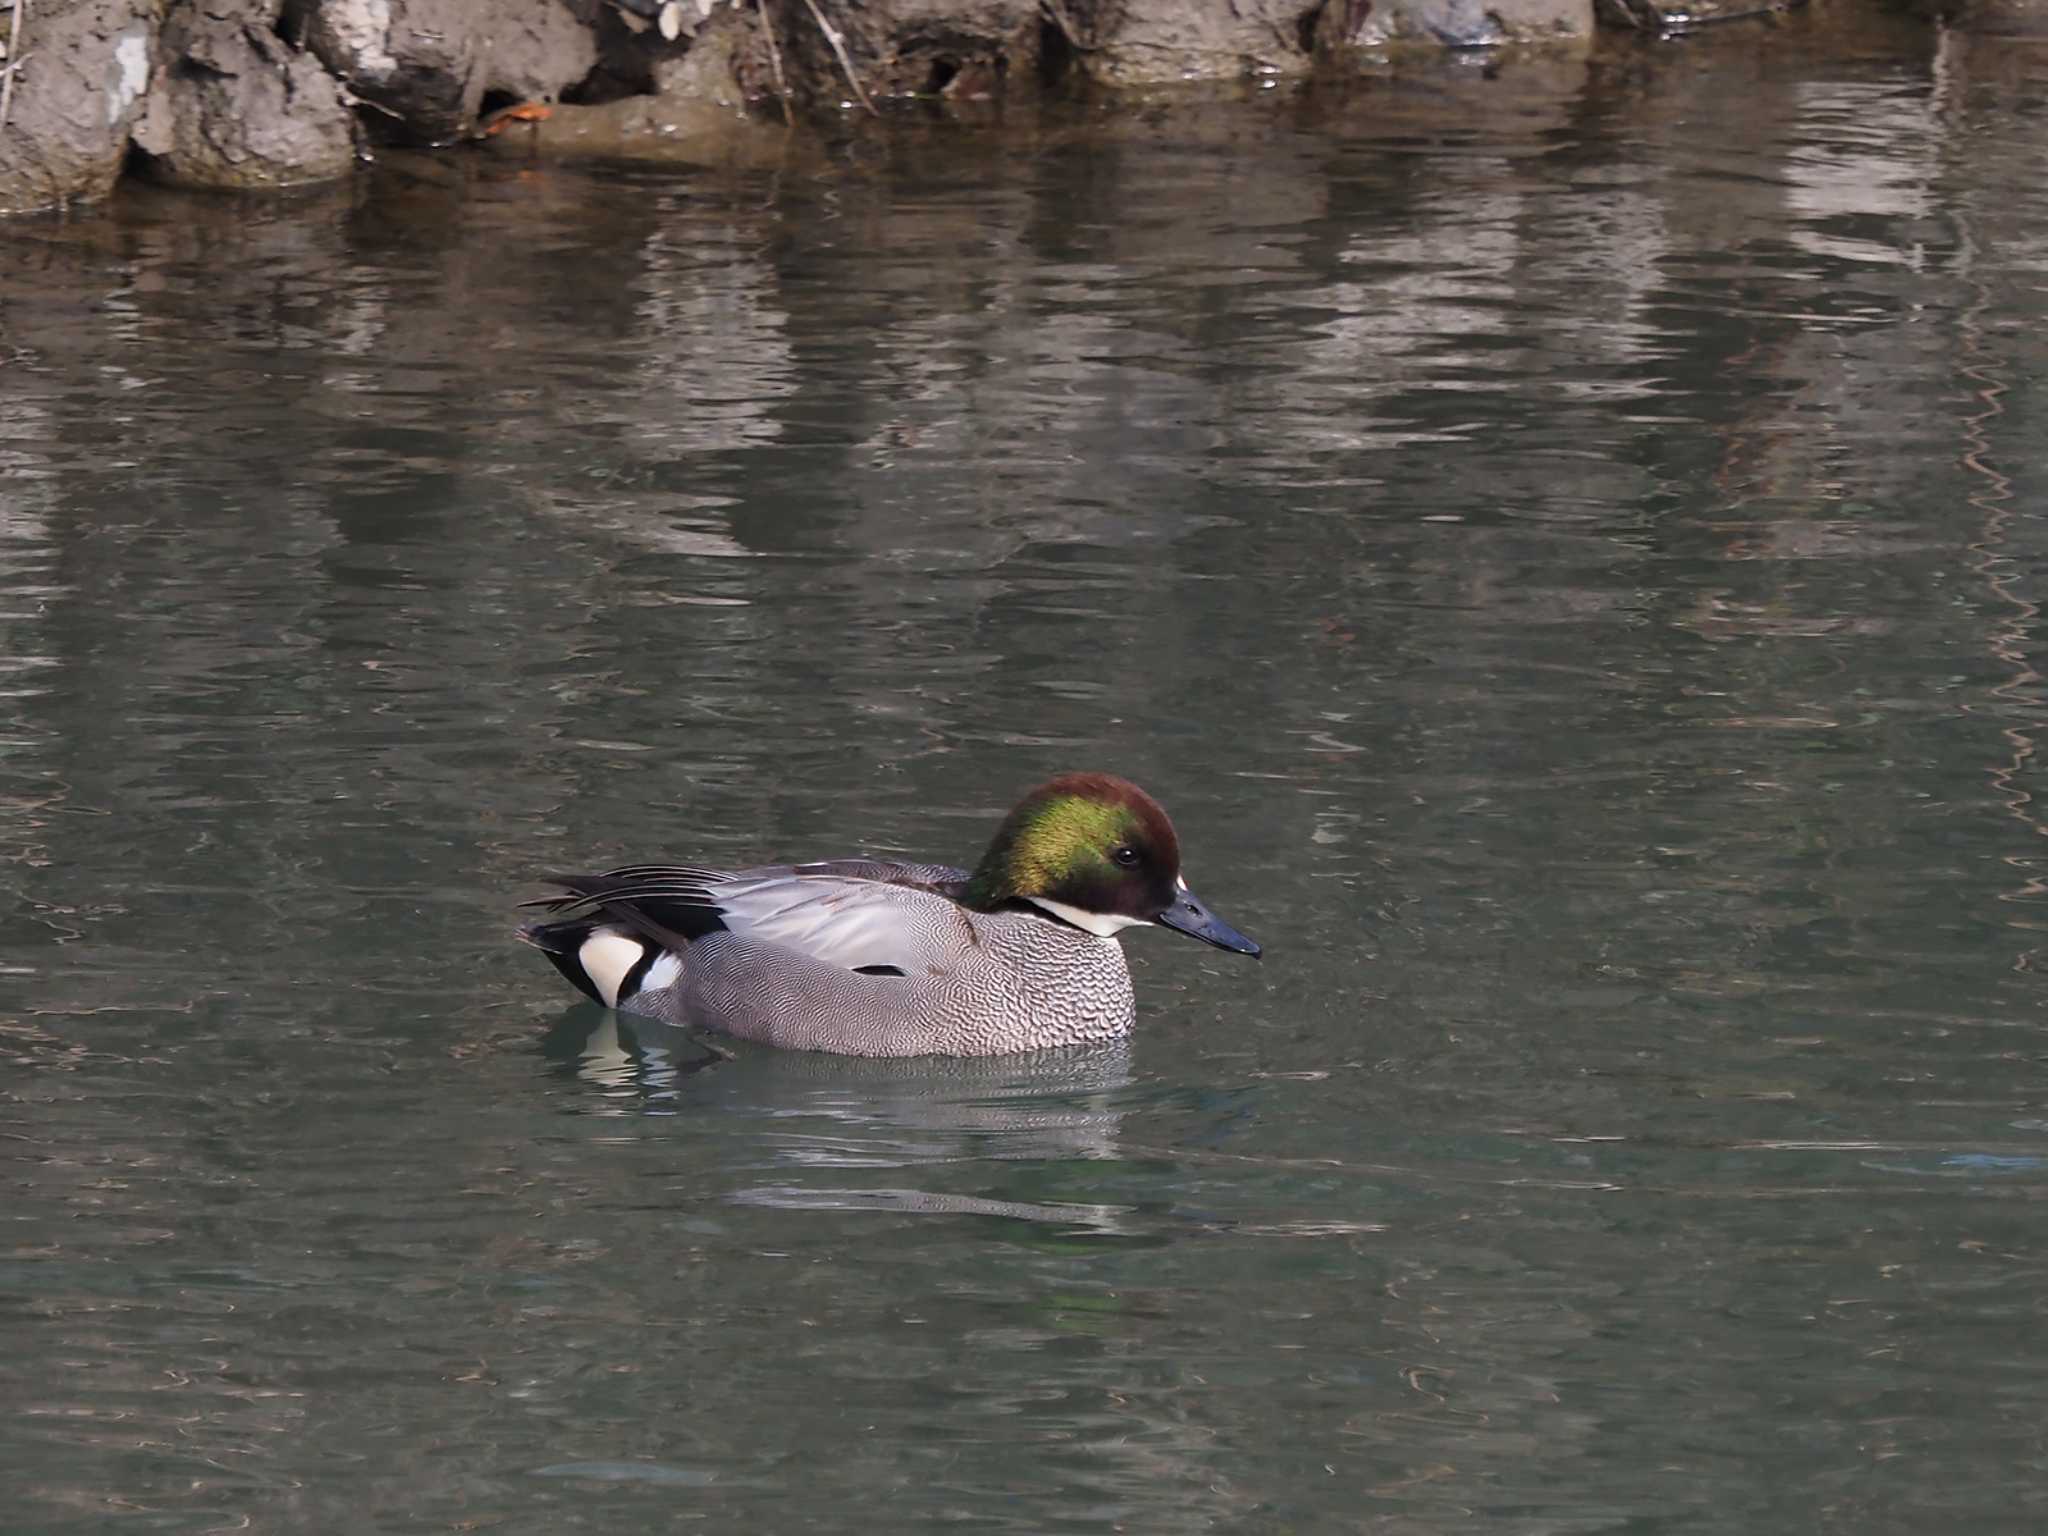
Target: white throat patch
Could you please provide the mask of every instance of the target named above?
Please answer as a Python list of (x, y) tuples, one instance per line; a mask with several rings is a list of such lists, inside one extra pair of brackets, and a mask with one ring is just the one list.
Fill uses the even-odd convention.
[(1026, 900), (1065, 922), (1104, 939), (1109, 939), (1127, 927), (1141, 925), (1144, 920), (1120, 914), (1092, 913), (1053, 899), (1039, 896), (1029, 896)]

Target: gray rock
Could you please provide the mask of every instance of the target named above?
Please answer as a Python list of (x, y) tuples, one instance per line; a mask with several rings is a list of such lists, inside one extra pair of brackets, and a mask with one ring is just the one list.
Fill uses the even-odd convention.
[(1258, 74), (1300, 74), (1310, 69), (1315, 5), (1297, 0), (1212, 0), (1194, 5), (1185, 0), (1047, 0), (1060, 30), (1078, 50), (1086, 73), (1097, 80), (1114, 85), (1141, 85)]
[(1377, 50), (1392, 44), (1413, 43), (1456, 49), (1484, 48), (1499, 44), (1590, 36), (1595, 26), (1594, 0), (1377, 0), (1329, 0), (1317, 20), (1316, 48), (1319, 55), (1332, 58), (1353, 49)]
[(109, 194), (122, 167), (131, 130), (152, 74), (162, 0), (39, 0), (23, 15), (16, 77), (7, 124), (0, 128), (0, 213), (31, 211), (96, 200)]
[[(1417, 0), (1419, 10), (1437, 10), (1439, 14), (1419, 14), (1416, 22), (1426, 33), (1448, 46), (1463, 47), (1480, 46), (1488, 42), (1534, 42), (1567, 37), (1589, 37), (1596, 28), (1596, 14), (1591, 0), (1486, 0), (1483, 5), (1474, 0), (1465, 0), (1454, 6), (1439, 0)], [(1483, 36), (1490, 24), (1493, 36)]]
[(333, 180), (349, 173), (355, 161), (354, 118), (342, 90), (311, 55), (289, 47), (275, 32), (275, 0), (253, 0), (238, 7), (229, 0), (207, 0), (203, 10), (192, 0), (175, 3), (159, 37), (160, 62), (132, 137), (153, 176), (174, 185), (205, 189), (281, 187)]
[(564, 0), (287, 0), (285, 31), (305, 45), (405, 140), (422, 144), (448, 143), (472, 131), (486, 96), (521, 101), (551, 101), (589, 75), (598, 58), (592, 34)]

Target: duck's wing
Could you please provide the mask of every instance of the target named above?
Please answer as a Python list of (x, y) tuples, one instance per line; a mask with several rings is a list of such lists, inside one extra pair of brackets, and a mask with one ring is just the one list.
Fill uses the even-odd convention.
[(571, 894), (529, 904), (561, 914), (598, 914), (668, 948), (678, 949), (719, 930), (788, 948), (851, 970), (921, 974), (972, 941), (966, 912), (957, 899), (968, 874), (952, 867), (848, 860), (725, 871), (678, 865), (634, 865), (591, 876), (562, 875), (551, 879)]

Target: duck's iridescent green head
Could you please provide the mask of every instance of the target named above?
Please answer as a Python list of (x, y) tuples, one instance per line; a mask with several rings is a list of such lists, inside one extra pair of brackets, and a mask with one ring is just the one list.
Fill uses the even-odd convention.
[(1260, 947), (1206, 911), (1181, 879), (1180, 847), (1173, 827), (1163, 809), (1133, 783), (1107, 774), (1064, 774), (1031, 791), (1007, 816), (966, 886), (966, 905), (983, 912), (1024, 901), (1056, 919), (1106, 938), (1132, 924), (1157, 923), (1183, 931), (1225, 949), (1257, 956)]

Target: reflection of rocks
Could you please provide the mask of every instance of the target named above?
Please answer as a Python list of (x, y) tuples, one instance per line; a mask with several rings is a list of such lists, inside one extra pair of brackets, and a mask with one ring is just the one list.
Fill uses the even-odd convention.
[(208, 189), (275, 187), (336, 179), (348, 173), (354, 162), (353, 116), (340, 88), (311, 55), (291, 49), (275, 32), (275, 4), (260, 0), (243, 15), (180, 10), (167, 22), (161, 38), (161, 64), (133, 133), (136, 146), (148, 156), (150, 173), (171, 184)]

